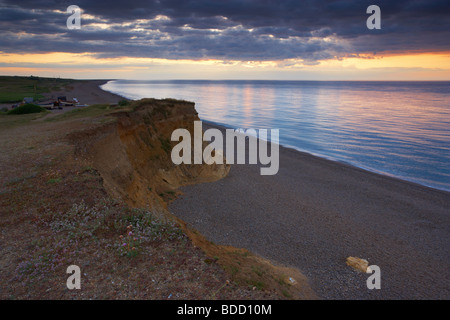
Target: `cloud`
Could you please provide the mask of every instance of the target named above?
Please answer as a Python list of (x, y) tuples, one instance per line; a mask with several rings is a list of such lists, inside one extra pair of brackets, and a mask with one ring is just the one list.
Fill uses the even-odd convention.
[(313, 0), (297, 1), (292, 0), (280, 1), (233, 0), (223, 1), (200, 0), (136, 1), (94, 1), (78, 0), (77, 5), (83, 10), (81, 30), (66, 30), (66, 20), (69, 15), (65, 11), (72, 1), (66, 1), (0, 0), (0, 51), (11, 53), (71, 52), (76, 53), (89, 52), (101, 57), (118, 57), (123, 56), (176, 59), (210, 59), (247, 61), (252, 60), (264, 61), (271, 60), (304, 59), (305, 64), (315, 64), (319, 60), (369, 53), (450, 51), (450, 4), (449, 0), (420, 1), (416, 0), (402, 1), (376, 0), (381, 9), (382, 30), (367, 30), (366, 25), (366, 9), (373, 1), (364, 0), (322, 1)]

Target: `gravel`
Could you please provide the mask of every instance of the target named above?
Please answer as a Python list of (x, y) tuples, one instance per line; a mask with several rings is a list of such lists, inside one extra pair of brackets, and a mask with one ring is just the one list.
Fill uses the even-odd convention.
[[(185, 194), (171, 204), (169, 208), (174, 214), (194, 227), (215, 243), (245, 248), (276, 263), (298, 268), (309, 280), (311, 286), (322, 299), (450, 299), (450, 263), (448, 254), (450, 234), (449, 221), (450, 193), (421, 186), (292, 150), (280, 146), (280, 170), (275, 176), (260, 176), (260, 165), (232, 165), (229, 175), (220, 181), (195, 185), (181, 188)], [(360, 257), (369, 261), (369, 265), (378, 265), (381, 270), (381, 290), (368, 290), (366, 280), (370, 275), (356, 271), (346, 265), (345, 261), (348, 256)]]

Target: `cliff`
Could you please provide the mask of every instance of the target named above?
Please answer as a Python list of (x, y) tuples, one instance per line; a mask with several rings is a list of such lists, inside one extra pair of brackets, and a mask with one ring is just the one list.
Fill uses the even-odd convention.
[(176, 190), (181, 186), (197, 183), (214, 181), (225, 177), (230, 169), (229, 165), (184, 165), (173, 165), (170, 155), (172, 148), (177, 142), (170, 142), (171, 135), (174, 130), (180, 128), (188, 129), (193, 136), (194, 121), (200, 120), (192, 102), (169, 99), (160, 100), (152, 99), (143, 99), (132, 103), (130, 107), (124, 110), (118, 110), (109, 114), (116, 119), (100, 127), (70, 135), (77, 145), (77, 153), (91, 159), (94, 166), (102, 176), (106, 190), (112, 196), (123, 200), (132, 207), (146, 207), (165, 212), (167, 208), (167, 202), (172, 200), (180, 192)]
[(271, 262), (253, 254), (246, 250), (229, 246), (217, 245), (207, 240), (204, 236), (168, 211), (167, 203), (175, 199), (180, 192), (179, 187), (191, 184), (215, 181), (225, 177), (230, 171), (230, 165), (206, 164), (174, 165), (170, 157), (172, 148), (177, 142), (170, 142), (172, 133), (176, 129), (186, 128), (194, 137), (194, 121), (200, 120), (194, 107), (194, 103), (170, 99), (159, 100), (153, 99), (144, 99), (134, 102), (126, 109), (119, 108), (109, 110), (102, 126), (95, 125), (91, 129), (80, 131), (69, 136), (75, 146), (75, 152), (78, 157), (86, 157), (100, 174), (103, 180), (103, 185), (109, 195), (126, 202), (130, 207), (143, 208), (147, 207), (161, 218), (175, 221), (179, 224), (195, 246), (201, 248), (210, 258), (204, 261), (208, 263), (216, 262), (227, 271), (234, 282), (271, 292), (287, 298), (300, 299), (313, 299), (317, 297), (308, 284), (305, 276), (295, 269), (281, 266), (275, 266)]

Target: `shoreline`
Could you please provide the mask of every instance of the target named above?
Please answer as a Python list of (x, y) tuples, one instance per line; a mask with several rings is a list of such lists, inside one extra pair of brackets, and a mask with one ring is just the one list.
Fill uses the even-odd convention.
[[(366, 170), (347, 164), (330, 160), (280, 145), (280, 169), (276, 176), (261, 176), (258, 165), (232, 165), (229, 175), (215, 182), (195, 184), (180, 189), (182, 195), (169, 204), (169, 210), (178, 218), (216, 244), (246, 249), (278, 265), (291, 267), (300, 271), (321, 299), (446, 299), (450, 298), (450, 285), (444, 280), (449, 278), (450, 262), (447, 254), (450, 236), (450, 193)], [(67, 95), (78, 94), (81, 103), (86, 103), (82, 98), (99, 103), (116, 103), (123, 97), (101, 89), (101, 85), (109, 80), (85, 80), (69, 90)], [(366, 286), (368, 275), (356, 271), (346, 265), (345, 261), (348, 255), (367, 259), (370, 265), (379, 265), (382, 273), (382, 290), (368, 290)], [(228, 126), (202, 120), (205, 129), (209, 126), (224, 130)]]
[[(400, 183), (405, 183), (420, 188), (425, 188), (433, 191), (440, 192), (446, 195), (450, 196), (450, 190), (441, 189), (402, 178), (395, 175), (377, 171), (373, 169), (361, 167), (354, 164), (341, 161), (324, 156), (311, 153), (305, 150), (301, 150), (293, 146), (280, 144), (280, 150), (283, 149), (289, 152), (299, 153), (301, 155), (309, 156), (319, 161), (329, 161), (337, 164), (343, 166), (378, 176), (382, 178), (391, 179)], [(94, 87), (92, 92), (100, 91), (107, 94), (109, 100), (116, 99), (129, 99), (118, 94), (102, 89), (100, 86), (115, 79), (110, 79), (108, 80), (85, 80), (92, 84)], [(207, 120), (201, 120), (204, 124), (221, 129), (237, 129), (230, 125)]]
[[(441, 187), (436, 185), (423, 183), (412, 178), (404, 177), (398, 175), (394, 173), (386, 172), (373, 168), (368, 167), (363, 164), (357, 164), (337, 159), (330, 156), (314, 153), (311, 152), (292, 145), (280, 144), (280, 147), (291, 149), (301, 153), (305, 153), (320, 158), (330, 161), (336, 162), (343, 165), (346, 165), (361, 169), (365, 171), (392, 178), (432, 189), (442, 191), (450, 194), (450, 186), (448, 187), (443, 186)], [(222, 123), (208, 120), (201, 119), (202, 122), (211, 124), (226, 128), (236, 129), (239, 127), (234, 127), (226, 123)], [(112, 94), (119, 95), (110, 91), (109, 91), (103, 90)], [(118, 79), (112, 80), (105, 80), (105, 83), (109, 81), (113, 81)]]
[(100, 79), (98, 80), (83, 80), (72, 83), (69, 87), (64, 89), (64, 90), (52, 92), (49, 94), (45, 95), (46, 97), (50, 96), (65, 95), (72, 98), (77, 98), (81, 104), (86, 104), (90, 105), (94, 104), (115, 103), (121, 100), (126, 98), (117, 94), (101, 89), (100, 86), (106, 83), (111, 80)]
[[(279, 144), (280, 150), (284, 149), (287, 151), (294, 152), (308, 156), (314, 157), (315, 159), (320, 160), (333, 162), (339, 165), (346, 166), (351, 168), (360, 170), (364, 172), (371, 173), (382, 177), (391, 179), (396, 180), (403, 183), (407, 183), (420, 188), (426, 188), (434, 191), (441, 192), (450, 196), (450, 190), (442, 189), (437, 188), (432, 186), (426, 185), (413, 181), (409, 180), (390, 174), (378, 171), (374, 169), (366, 168), (358, 166), (354, 164), (342, 161), (321, 155), (312, 153), (298, 148), (293, 146)], [(224, 130), (227, 129), (238, 129), (229, 125), (212, 121), (206, 120), (201, 120), (203, 123), (216, 128)]]
[(40, 100), (51, 99), (56, 99), (57, 96), (66, 96), (70, 100), (77, 98), (81, 104), (86, 104), (90, 105), (95, 104), (106, 104), (104, 103), (114, 104), (121, 100), (126, 98), (117, 94), (107, 91), (106, 91), (99, 87), (111, 80), (104, 80), (100, 79), (98, 80), (77, 80), (58, 90), (43, 94), (44, 98)]
[[(367, 170), (348, 164), (328, 159), (280, 145), (280, 170), (276, 176), (259, 176), (259, 166), (245, 165), (233, 165), (228, 176), (216, 182), (197, 184), (181, 188), (183, 195), (169, 205), (169, 211), (215, 243), (246, 249), (272, 262), (300, 270), (320, 297), (327, 299), (408, 299), (450, 298), (450, 286), (441, 280), (449, 277), (450, 263), (447, 257), (450, 236), (449, 225), (450, 196), (449, 192)], [(382, 269), (382, 290), (371, 291), (366, 288), (367, 275), (353, 270), (344, 263), (348, 256), (362, 257)], [(111, 99), (121, 97), (98, 87), (108, 80), (89, 81), (90, 87), (103, 92)], [(203, 120), (204, 130), (209, 126), (224, 130), (229, 126)], [(417, 274), (425, 274), (425, 278), (417, 278)]]
[[(259, 176), (259, 165), (233, 165), (228, 176), (216, 182), (199, 184), (181, 188), (183, 195), (169, 205), (169, 210), (215, 243), (244, 248), (276, 263), (296, 268), (306, 275), (312, 287), (322, 299), (413, 299), (446, 298), (450, 297), (449, 285), (440, 279), (449, 277), (450, 264), (447, 254), (450, 220), (450, 193), (393, 177), (384, 175), (282, 146), (280, 146), (280, 170), (276, 176)], [(368, 260), (370, 265), (378, 265), (382, 272), (382, 290), (368, 290), (365, 285), (368, 275), (354, 271), (345, 264), (347, 256), (357, 256)], [(223, 130), (228, 127), (205, 121), (202, 128), (214, 127)]]

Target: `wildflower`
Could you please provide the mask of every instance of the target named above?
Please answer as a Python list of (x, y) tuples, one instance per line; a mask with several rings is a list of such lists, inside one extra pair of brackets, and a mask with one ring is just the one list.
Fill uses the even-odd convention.
[(126, 246), (128, 244), (124, 243), (123, 242), (123, 246)]

